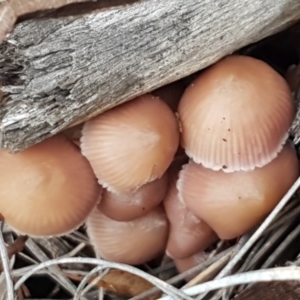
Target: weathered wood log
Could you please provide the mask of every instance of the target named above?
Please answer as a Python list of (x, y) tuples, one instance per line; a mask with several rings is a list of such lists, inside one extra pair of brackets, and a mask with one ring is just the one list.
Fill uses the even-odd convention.
[(17, 20), (17, 18), (25, 14), (31, 13), (39, 10), (52, 9), (58, 8), (63, 6), (69, 4), (80, 2), (91, 1), (89, 0), (49, 0), (45, 1), (41, 0), (4, 0), (4, 3), (0, 7), (0, 43), (3, 40), (7, 33), (8, 33), (12, 30), (14, 25)]
[(300, 18), (300, 2), (296, 0), (230, 0), (205, 0), (201, 1), (187, 0), (144, 0), (131, 5), (73, 17), (35, 19), (20, 23), (12, 34), (0, 48), (0, 78), (4, 95), (0, 112), (2, 139), (3, 146), (7, 147), (14, 151), (20, 150), (58, 132), (74, 123), (78, 123), (132, 98), (195, 72), (213, 63), (222, 57), (240, 48), (284, 29), (291, 25)]

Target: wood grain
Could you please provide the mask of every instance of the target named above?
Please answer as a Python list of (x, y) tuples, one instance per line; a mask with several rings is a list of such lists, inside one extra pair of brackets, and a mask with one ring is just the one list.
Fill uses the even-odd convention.
[(244, 46), (287, 28), (300, 18), (300, 2), (296, 0), (241, 0), (204, 0), (200, 1), (188, 0), (144, 0), (134, 4), (77, 16), (67, 16), (59, 18), (41, 18), (19, 23), (11, 35), (0, 47), (0, 78), (4, 95), (2, 99), (1, 120), (2, 144), (14, 151), (21, 150), (71, 125), (88, 119), (108, 109), (144, 93), (186, 76), (206, 67), (221, 58)]
[(41, 10), (54, 9), (70, 4), (79, 2), (92, 1), (90, 0), (46, 0), (48, 1), (40, 0), (6, 0), (0, 7), (0, 43), (9, 32), (13, 30), (13, 27), (18, 18), (19, 17), (25, 14), (33, 13), (33, 12)]

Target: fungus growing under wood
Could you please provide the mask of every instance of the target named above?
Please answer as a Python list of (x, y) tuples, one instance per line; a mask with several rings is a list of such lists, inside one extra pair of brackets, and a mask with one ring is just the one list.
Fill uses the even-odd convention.
[(222, 170), (216, 171), (206, 168), (192, 161), (185, 165), (180, 173), (177, 185), (179, 192), (179, 197), (194, 214), (205, 221), (218, 235), (222, 239), (230, 239), (235, 238), (245, 233), (260, 222), (275, 206), (296, 180), (299, 175), (299, 165), (295, 149), (291, 143), (287, 143), (277, 157), (270, 163), (261, 168), (256, 168), (251, 171), (239, 171), (226, 173)]
[(186, 258), (202, 250), (204, 250), (218, 239), (216, 234), (204, 221), (199, 219), (192, 211), (187, 208), (185, 204), (180, 201), (176, 185), (178, 178), (178, 174), (181, 168), (181, 164), (185, 159), (176, 160), (173, 164), (169, 171), (170, 175), (170, 180), (168, 192), (163, 202), (168, 219), (170, 223), (170, 231), (166, 251), (168, 255), (175, 259), (178, 258)]
[(185, 149), (187, 154), (197, 163), (201, 163), (204, 167), (216, 170), (223, 169), (226, 173), (241, 170), (246, 171), (252, 170), (256, 167), (262, 167), (274, 159), (278, 155), (288, 137), (288, 131), (296, 114), (291, 92), (285, 80), (274, 70), (264, 62), (250, 57), (242, 56), (229, 56), (213, 65), (200, 75), (186, 90), (179, 104), (179, 115), (182, 126), (181, 144)]
[(103, 192), (101, 201), (98, 205), (98, 209), (107, 216), (112, 219), (119, 221), (129, 221), (137, 218), (142, 216), (146, 214), (161, 203), (166, 194), (168, 185), (168, 174), (166, 173), (160, 178), (150, 182), (138, 188), (128, 192), (124, 193), (114, 193), (109, 191), (105, 189)]
[(175, 116), (169, 107), (160, 99), (149, 94), (147, 94), (105, 112), (85, 123), (83, 130), (81, 141), (81, 147), (83, 155), (87, 157), (100, 183), (110, 191), (118, 193), (127, 192), (163, 176), (163, 175), (171, 163), (178, 147), (179, 141), (179, 134), (177, 122)]
[(105, 259), (117, 262), (135, 265), (141, 264), (151, 260), (164, 252), (167, 240), (169, 225), (163, 208), (159, 206), (144, 216), (128, 222), (121, 222), (110, 219), (97, 209), (94, 209), (87, 221), (87, 231), (92, 244), (99, 255)]
[(93, 209), (99, 199), (101, 188), (98, 184), (89, 163), (81, 154), (77, 146), (62, 135), (58, 135), (48, 139), (19, 153), (12, 154), (3, 148), (0, 152), (0, 211), (9, 225), (18, 232), (27, 234), (33, 236), (45, 236), (62, 235), (76, 229), (83, 224), (89, 214)]

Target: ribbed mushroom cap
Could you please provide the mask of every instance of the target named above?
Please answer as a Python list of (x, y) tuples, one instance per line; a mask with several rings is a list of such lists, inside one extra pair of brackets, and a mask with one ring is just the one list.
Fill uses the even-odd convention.
[(162, 177), (146, 184), (130, 192), (117, 194), (104, 190), (102, 195), (102, 199), (98, 206), (99, 210), (107, 216), (112, 219), (119, 221), (130, 221), (146, 214), (155, 207), (161, 203), (165, 196), (167, 191), (168, 185), (168, 177), (166, 172)]
[(170, 164), (178, 147), (179, 139), (178, 125), (175, 116), (165, 102), (151, 95), (144, 95), (112, 109), (87, 122), (83, 129), (83, 136), (81, 139), (81, 146), (82, 152), (89, 160), (100, 183), (110, 191), (121, 193), (135, 188), (162, 176)]
[(0, 151), (0, 211), (3, 215), (7, 223), (18, 232), (34, 236), (46, 236), (61, 235), (75, 229), (81, 225), (95, 206), (99, 198), (100, 191), (100, 187), (87, 160), (82, 156), (78, 148), (62, 134), (48, 139), (19, 153), (11, 154), (5, 149)]
[(166, 213), (170, 223), (170, 231), (166, 250), (167, 254), (173, 258), (185, 258), (205, 249), (218, 239), (217, 235), (214, 232), (205, 222), (201, 220), (186, 207), (186, 205), (179, 200), (178, 191), (176, 187), (176, 183), (178, 178), (178, 173), (180, 169), (180, 165), (173, 165), (174, 167), (170, 169), (170, 182), (168, 191), (166, 197), (163, 201)]
[(282, 147), (288, 136), (287, 132), (292, 123), (295, 113), (295, 109), (290, 90), (284, 79), (264, 62), (250, 57), (242, 56), (231, 56), (222, 60), (201, 74), (186, 90), (180, 102), (178, 111), (182, 126), (182, 139), (181, 143), (187, 153), (196, 163), (200, 163), (205, 167), (215, 170), (223, 169), (227, 172), (242, 170), (251, 170), (255, 167), (262, 167), (275, 158)]
[(168, 235), (168, 222), (164, 211), (161, 206), (159, 206), (145, 215), (137, 219), (127, 222), (121, 222), (110, 219), (97, 209), (94, 210), (88, 218), (87, 223), (87, 231), (92, 244), (99, 255), (105, 259), (117, 262), (135, 265), (141, 264), (151, 260), (164, 252)]
[(269, 164), (261, 168), (257, 168), (250, 172), (241, 171), (230, 173), (226, 173), (222, 171), (214, 171), (192, 162), (184, 166), (177, 184), (180, 198), (198, 217), (202, 219), (223, 239), (231, 239), (243, 234), (256, 225), (272, 210), (295, 181), (299, 174), (299, 166), (296, 154), (292, 145), (289, 142), (283, 149), (279, 156)]

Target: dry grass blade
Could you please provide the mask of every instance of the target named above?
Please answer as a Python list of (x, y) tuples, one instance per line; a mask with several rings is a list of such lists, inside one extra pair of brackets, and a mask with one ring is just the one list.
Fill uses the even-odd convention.
[(86, 247), (86, 244), (85, 243), (81, 243), (77, 245), (73, 250), (66, 254), (61, 257), (73, 257), (75, 256)]
[[(84, 287), (94, 275), (102, 271), (103, 267), (101, 266), (99, 267), (97, 267), (92, 270), (81, 280), (80, 284), (79, 284), (74, 297), (74, 300), (80, 300), (81, 295), (82, 297), (82, 292)], [(109, 272), (109, 269), (108, 269), (105, 271), (100, 275), (99, 276), (99, 280)]]
[[(240, 239), (236, 245), (234, 250), (231, 254), (230, 258), (235, 256), (245, 244), (249, 239), (249, 233), (246, 234), (240, 238)], [(204, 295), (199, 295), (197, 299), (197, 300), (201, 300), (205, 298), (207, 295), (207, 293), (202, 294)]]
[[(83, 296), (87, 294), (92, 288), (98, 284), (99, 280), (101, 280), (102, 276), (103, 275), (105, 275), (108, 271), (109, 273), (109, 269), (108, 269), (102, 273), (102, 275), (98, 275), (100, 276), (94, 278), (82, 291), (81, 294)], [(99, 299), (99, 300), (103, 299), (105, 290), (101, 287), (99, 287), (99, 293), (101, 293), (101, 297), (103, 298)], [(80, 299), (83, 297), (79, 298)]]
[[(166, 281), (169, 284), (175, 284), (189, 276), (194, 276), (198, 274), (207, 268), (212, 264), (221, 259), (228, 254), (232, 255), (234, 253), (236, 246), (232, 246), (232, 247), (210, 258), (204, 262), (180, 274), (179, 274), (172, 278)], [(130, 300), (143, 300), (151, 296), (159, 291), (159, 289), (155, 287), (147, 291), (129, 299)]]
[(7, 247), (7, 249), (8, 257), (10, 258), (14, 255), (22, 251), (28, 238), (27, 236), (19, 236), (15, 241), (15, 242)]
[(193, 279), (186, 284), (183, 288), (187, 288), (206, 281), (213, 278), (220, 270), (229, 260), (231, 256), (231, 253), (228, 253), (228, 254), (224, 256), (219, 260), (214, 263), (198, 275)]
[(266, 242), (268, 238), (263, 236), (261, 239), (259, 239), (255, 246), (254, 246), (248, 254), (239, 270), (239, 272), (244, 272), (248, 270), (248, 271), (250, 270), (254, 260), (256, 259), (258, 251), (259, 253), (260, 249), (262, 249)]
[[(19, 236), (13, 243), (8, 246), (7, 247), (7, 253), (8, 259), (10, 259), (16, 254), (22, 251), (24, 247), (25, 243), (27, 239), (27, 237), (25, 236)], [(0, 267), (0, 274), (3, 270), (3, 268), (1, 264)]]
[(272, 231), (274, 230), (278, 230), (282, 226), (288, 222), (296, 217), (299, 217), (300, 213), (300, 208), (298, 205), (298, 198), (297, 201), (292, 201), (291, 206), (292, 209), (284, 214), (281, 215), (277, 217), (274, 221), (276, 220), (276, 222), (274, 222), (265, 230), (264, 235), (266, 235)]
[[(270, 235), (266, 237), (268, 238), (263, 239), (263, 244), (262, 242), (261, 247), (253, 247), (257, 249), (256, 250), (255, 254), (251, 261), (246, 265), (245, 263), (244, 265), (244, 269), (240, 268), (240, 272), (252, 270), (252, 269), (257, 268), (257, 265), (261, 258), (272, 250), (278, 241), (288, 234), (290, 228), (290, 224), (286, 223), (280, 228), (279, 228)], [(258, 240), (258, 244), (260, 244), (259, 242)]]
[(60, 258), (41, 263), (37, 266), (34, 267), (18, 280), (18, 281), (15, 285), (15, 291), (31, 276), (38, 271), (48, 267), (60, 264), (65, 264), (69, 263), (70, 264), (78, 263), (96, 265), (100, 266), (104, 269), (110, 268), (122, 270), (134, 274), (143, 278), (159, 288), (165, 293), (174, 298), (171, 299), (189, 300), (193, 299), (184, 293), (184, 292), (177, 289), (163, 281), (140, 270), (136, 268), (131, 266), (118, 263), (111, 262), (99, 259), (91, 258), (83, 258), (77, 257), (79, 258)]
[(3, 221), (0, 221), (0, 229), (1, 227), (0, 234), (0, 253), (2, 264), (3, 269), (5, 276), (6, 282), (7, 296), (7, 300), (14, 300), (14, 290), (13, 283), (10, 271), (9, 260), (5, 244), (2, 233)]
[[(74, 284), (66, 277), (63, 274), (58, 268), (54, 267), (50, 268), (49, 269), (49, 274), (57, 283), (63, 287), (73, 296), (76, 292), (76, 288)], [(45, 262), (49, 260), (50, 259), (46, 255), (39, 247), (35, 242), (35, 241), (30, 238), (26, 241), (26, 245), (28, 248), (40, 262)]]
[(300, 231), (300, 225), (298, 225), (291, 233), (287, 235), (285, 239), (274, 252), (273, 255), (268, 258), (262, 266), (262, 268), (267, 268), (274, 264), (275, 263), (275, 259), (286, 250), (289, 245), (298, 237), (299, 237)]
[[(300, 281), (300, 267), (283, 267), (281, 268), (277, 268), (265, 270), (251, 271), (246, 273), (238, 274), (218, 279), (201, 284), (185, 289), (185, 293), (191, 296), (195, 296), (200, 294), (205, 293), (222, 288), (226, 288), (242, 284), (254, 283), (259, 282), (284, 281), (295, 280)], [(173, 299), (167, 296), (165, 297), (159, 298), (159, 300), (169, 300)]]

